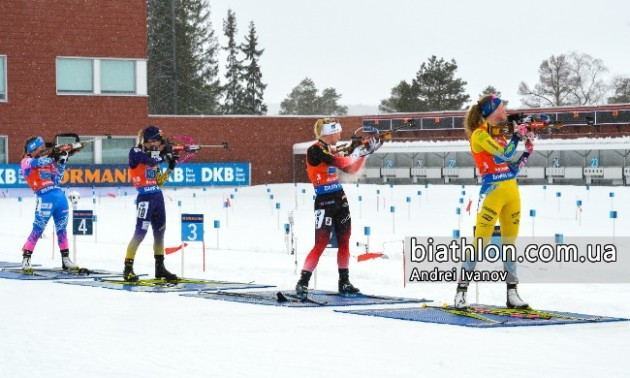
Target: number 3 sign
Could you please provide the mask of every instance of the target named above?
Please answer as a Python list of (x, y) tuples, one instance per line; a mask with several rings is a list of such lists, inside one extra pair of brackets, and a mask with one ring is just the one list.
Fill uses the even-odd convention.
[(204, 241), (204, 214), (181, 214), (181, 241)]

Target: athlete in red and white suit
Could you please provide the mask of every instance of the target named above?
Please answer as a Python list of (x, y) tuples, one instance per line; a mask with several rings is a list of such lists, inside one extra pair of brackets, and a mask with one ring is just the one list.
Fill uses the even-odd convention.
[(341, 125), (333, 119), (323, 119), (316, 122), (316, 136), (318, 127), (320, 128), (319, 140), (312, 145), (307, 151), (306, 158), (306, 165), (308, 176), (314, 187), (316, 195), (314, 206), (315, 214), (315, 245), (306, 257), (300, 279), (296, 286), (296, 292), (298, 296), (305, 297), (312, 272), (316, 267), (320, 257), (329, 242), (331, 231), (334, 227), (338, 245), (337, 263), (339, 271), (339, 293), (344, 294), (355, 294), (360, 291), (349, 282), (349, 241), (351, 233), (351, 219), (348, 201), (341, 184), (338, 179), (338, 170), (351, 174), (355, 174), (364, 166), (367, 156), (380, 147), (381, 142), (375, 139), (371, 140), (370, 147), (360, 146), (348, 156), (340, 156), (336, 151), (334, 145), (339, 141), (341, 134)]

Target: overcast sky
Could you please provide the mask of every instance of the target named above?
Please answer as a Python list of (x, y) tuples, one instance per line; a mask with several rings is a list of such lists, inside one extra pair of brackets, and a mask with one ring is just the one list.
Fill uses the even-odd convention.
[[(537, 83), (539, 63), (551, 56), (576, 51), (602, 59), (612, 75), (630, 76), (630, 0), (570, 0), (473, 1), (433, 0), (324, 0), (312, 1), (290, 0), (210, 0), (213, 25), (221, 44), (226, 44), (221, 27), (229, 7), (236, 13), (239, 43), (243, 41), (250, 19), (256, 24), (260, 46), (266, 49), (261, 59), (263, 81), (268, 84), (264, 98), (266, 103), (280, 103), (305, 76), (311, 78), (319, 90), (333, 86), (342, 96), (340, 103), (347, 105), (359, 104), (377, 106), (401, 80), (411, 80), (420, 67), (431, 55), (456, 60), (459, 67), (456, 76), (467, 82), (466, 91), (474, 100), (488, 84), (496, 87), (513, 106), (520, 105), (517, 89), (520, 82)], [(225, 72), (222, 59), (221, 75)]]

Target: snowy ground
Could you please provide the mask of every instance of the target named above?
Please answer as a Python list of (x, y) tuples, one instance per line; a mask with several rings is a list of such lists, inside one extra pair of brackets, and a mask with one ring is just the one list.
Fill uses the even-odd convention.
[[(323, 375), (348, 377), (489, 376), (547, 376), (551, 377), (628, 376), (625, 358), (630, 351), (630, 323), (619, 323), (492, 329), (476, 329), (333, 313), (331, 308), (297, 309), (224, 302), (181, 297), (176, 294), (135, 293), (52, 283), (0, 279), (0, 377), (104, 377), (119, 376), (152, 377), (171, 376), (194, 377), (318, 377)], [(167, 190), (167, 246), (178, 246), (180, 237), (179, 212), (205, 213), (207, 268), (202, 272), (202, 245), (193, 243), (185, 252), (185, 275), (189, 277), (272, 284), (284, 289), (293, 288), (305, 255), (313, 244), (312, 190), (307, 184), (258, 186), (238, 189)], [(402, 238), (413, 235), (449, 236), (459, 224), (455, 209), (464, 189), (464, 206), (473, 199), (473, 215), (462, 216), (462, 235), (471, 235), (478, 186), (385, 186), (345, 184), (353, 216), (351, 280), (366, 293), (424, 298), (451, 303), (455, 289), (453, 285), (441, 284), (403, 286)], [(537, 209), (535, 232), (538, 236), (555, 234), (609, 236), (613, 225), (608, 216), (611, 206), (618, 211), (617, 235), (628, 234), (630, 219), (626, 211), (630, 198), (630, 187), (592, 187), (548, 186), (522, 186), (522, 236), (533, 233), (529, 209)], [(77, 262), (86, 267), (121, 271), (127, 243), (132, 235), (135, 220), (133, 189), (125, 188), (119, 193), (118, 189), (97, 189), (96, 205), (92, 205), (92, 190), (83, 190), (79, 209), (94, 209), (98, 216), (97, 237), (77, 236)], [(519, 285), (521, 295), (537, 308), (630, 318), (630, 285), (524, 284)], [(20, 248), (30, 230), (35, 197), (18, 189), (0, 192), (0, 261), (21, 261)], [(336, 289), (336, 254), (328, 252), (320, 261), (317, 280), (318, 289)], [(56, 245), (53, 259), (50, 224), (35, 252), (33, 262), (48, 266), (61, 264)], [(299, 266), (286, 250), (283, 226), (291, 209), (295, 211)], [(384, 251), (390, 258), (357, 263), (356, 256), (363, 251), (355, 243), (365, 241), (363, 226), (371, 226), (371, 251)], [(138, 252), (135, 272), (153, 274), (150, 233)], [(484, 284), (480, 286), (480, 303), (504, 304), (504, 285)], [(181, 274), (180, 253), (167, 256), (167, 268)], [(575, 217), (577, 198), (584, 202), (581, 227)], [(235, 197), (227, 212), (223, 207), (223, 199), (233, 193)], [(214, 219), (222, 221), (217, 251), (217, 233), (212, 227)], [(280, 228), (275, 203), (280, 202)], [(390, 212), (390, 205), (396, 206), (395, 218)], [(558, 205), (557, 191), (563, 192)], [(611, 204), (610, 192), (616, 193)]]

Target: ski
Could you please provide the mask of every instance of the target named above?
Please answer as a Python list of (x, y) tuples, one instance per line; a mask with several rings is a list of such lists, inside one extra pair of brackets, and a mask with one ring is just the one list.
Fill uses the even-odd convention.
[(502, 323), (498, 321), (494, 320), (482, 315), (474, 312), (469, 309), (458, 309), (453, 307), (447, 306), (437, 307), (439, 306), (423, 306), (423, 308), (429, 307), (431, 308), (435, 308), (450, 314), (468, 317), (475, 319), (497, 324)]
[(49, 276), (40, 273), (39, 274), (37, 270), (32, 269), (28, 271), (22, 270), (24, 269), (18, 268), (20, 269), (2, 269), (10, 272), (20, 274), (27, 276), (31, 276), (44, 277), (48, 278)]
[(59, 272), (68, 274), (73, 275), (80, 275), (78, 276), (85, 275), (89, 275), (94, 273), (96, 273), (91, 270), (86, 268), (77, 268), (79, 269), (60, 270)]
[(511, 308), (497, 308), (475, 307), (471, 307), (467, 310), (479, 314), (488, 314), (500, 316), (504, 316), (516, 318), (535, 319), (549, 320), (555, 318), (569, 320), (593, 321), (598, 319), (591, 319), (581, 318), (544, 311), (537, 310), (530, 308), (523, 309)]
[(300, 298), (297, 295), (293, 294), (284, 293), (280, 291), (276, 293), (277, 301), (281, 303), (287, 303), (285, 302), (296, 303), (311, 303), (322, 306), (327, 305), (327, 302), (320, 301), (314, 300), (308, 297)]
[(128, 285), (150, 287), (156, 287), (160, 288), (169, 287), (175, 287), (181, 281), (167, 281), (159, 279), (150, 279), (134, 281), (129, 281), (109, 279), (99, 279), (100, 282), (123, 285)]
[(360, 293), (352, 294), (331, 293), (327, 293), (324, 295), (332, 296), (336, 296), (344, 298), (367, 298), (383, 300), (391, 300), (391, 297), (372, 295), (365, 294), (358, 292)]
[(465, 309), (458, 309), (451, 306), (423, 306), (423, 308), (435, 308), (454, 315), (464, 316), (492, 323), (504, 323), (487, 317), (486, 315), (500, 316), (504, 317), (535, 320), (544, 320), (559, 319), (579, 321), (597, 321), (599, 318), (588, 319), (565, 315), (544, 311), (537, 310), (530, 308), (523, 309), (509, 308), (478, 307), (472, 306)]

